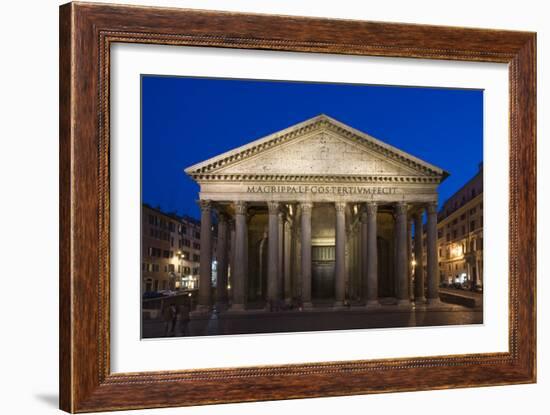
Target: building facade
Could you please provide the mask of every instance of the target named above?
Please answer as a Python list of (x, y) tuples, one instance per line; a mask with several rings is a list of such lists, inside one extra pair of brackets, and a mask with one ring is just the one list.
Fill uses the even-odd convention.
[(200, 242), (201, 226), (198, 220), (188, 217), (181, 217), (174, 214), (163, 212), (159, 209), (143, 204), (142, 209), (142, 240), (141, 244), (142, 256), (142, 292), (169, 290), (194, 289), (198, 288), (198, 281), (200, 258)]
[(482, 289), (483, 285), (483, 166), (480, 165), (478, 173), (458, 191), (445, 202), (438, 216), (438, 239), (441, 281), (447, 285), (460, 284), (473, 289)]
[[(321, 301), (336, 309), (349, 304), (377, 307), (384, 300), (404, 307), (411, 304), (412, 290), (419, 293), (415, 298), (418, 303), (425, 303), (425, 290), (429, 304), (437, 304), (439, 277), (437, 243), (437, 187), (449, 173), (323, 114), (296, 125), (187, 168), (185, 172), (200, 185), (201, 220), (202, 230), (198, 312), (208, 312), (214, 301), (230, 303), (230, 311), (242, 312), (252, 304), (263, 304), (270, 311), (276, 304), (298, 302), (306, 309)], [(219, 284), (213, 300), (209, 247), (212, 243), (212, 234), (203, 230), (211, 226), (213, 212), (218, 217), (218, 279), (229, 283)], [(425, 267), (420, 260), (413, 268), (412, 226), (421, 226), (425, 214), (428, 233), (426, 250), (428, 261)], [(424, 247), (420, 244), (413, 249), (422, 256)], [(411, 277), (414, 273), (417, 286), (411, 288)]]

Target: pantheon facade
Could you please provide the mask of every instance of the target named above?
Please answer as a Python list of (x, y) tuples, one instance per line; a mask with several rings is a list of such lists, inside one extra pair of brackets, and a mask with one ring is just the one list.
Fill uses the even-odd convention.
[[(320, 115), (187, 168), (185, 172), (200, 185), (201, 227), (201, 244), (198, 313), (208, 313), (215, 304), (230, 312), (246, 313), (252, 306), (269, 311), (290, 304), (299, 304), (299, 308), (305, 310), (321, 306), (337, 310), (347, 306), (374, 308), (382, 303), (405, 307), (414, 304), (438, 304), (439, 275), (437, 241), (437, 216), (438, 186), (449, 174), (443, 170), (325, 115)], [(212, 217), (215, 213), (217, 221), (217, 288), (212, 290)], [(421, 230), (424, 225), (427, 232), (424, 242), (413, 244), (413, 233)], [(426, 255), (427, 262), (413, 260)]]

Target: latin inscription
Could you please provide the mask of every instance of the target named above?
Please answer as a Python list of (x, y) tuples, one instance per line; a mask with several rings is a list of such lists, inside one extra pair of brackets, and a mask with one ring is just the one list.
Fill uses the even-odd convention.
[(247, 186), (247, 193), (294, 194), (323, 194), (346, 195), (372, 195), (376, 194), (391, 195), (397, 193), (397, 188), (393, 187), (378, 187), (356, 186), (341, 186), (319, 185), (264, 185), (260, 186)]

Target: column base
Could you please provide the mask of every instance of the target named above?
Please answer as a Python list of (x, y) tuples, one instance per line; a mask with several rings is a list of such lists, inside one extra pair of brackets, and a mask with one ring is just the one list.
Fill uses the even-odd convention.
[(401, 308), (408, 308), (412, 307), (411, 301), (408, 299), (398, 299), (396, 303), (397, 306)]
[(424, 297), (416, 297), (414, 300), (416, 305), (422, 305), (426, 303), (426, 298)]
[(226, 311), (227, 310), (229, 306), (227, 302), (223, 301), (224, 302), (220, 302), (216, 303), (216, 310), (220, 312)]
[(202, 305), (198, 305), (195, 310), (191, 311), (189, 315), (191, 319), (196, 319), (207, 318), (210, 314), (211, 310), (211, 306)]
[(365, 307), (368, 309), (374, 309), (381, 308), (381, 305), (379, 301), (377, 300), (367, 300)]
[(302, 306), (302, 309), (305, 310), (311, 310), (313, 309), (313, 305), (312, 302), (304, 302)]
[(443, 307), (445, 304), (438, 298), (428, 298), (427, 300), (427, 304), (429, 308), (434, 308)]
[(241, 313), (246, 311), (245, 306), (244, 304), (233, 304), (225, 311), (228, 313)]
[(344, 310), (342, 309), (347, 309), (347, 308), (344, 303), (344, 301), (335, 301), (333, 304), (332, 310), (335, 311)]

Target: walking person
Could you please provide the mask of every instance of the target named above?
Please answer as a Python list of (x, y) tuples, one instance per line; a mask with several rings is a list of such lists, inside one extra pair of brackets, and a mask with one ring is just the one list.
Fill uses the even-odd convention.
[(164, 319), (165, 323), (165, 337), (171, 336), (175, 336), (175, 331), (178, 315), (178, 310), (175, 303), (171, 303), (168, 307), (165, 307), (163, 314)]
[(180, 321), (181, 335), (184, 336), (189, 335), (189, 330), (190, 312), (190, 308), (187, 304), (183, 304), (180, 308)]

